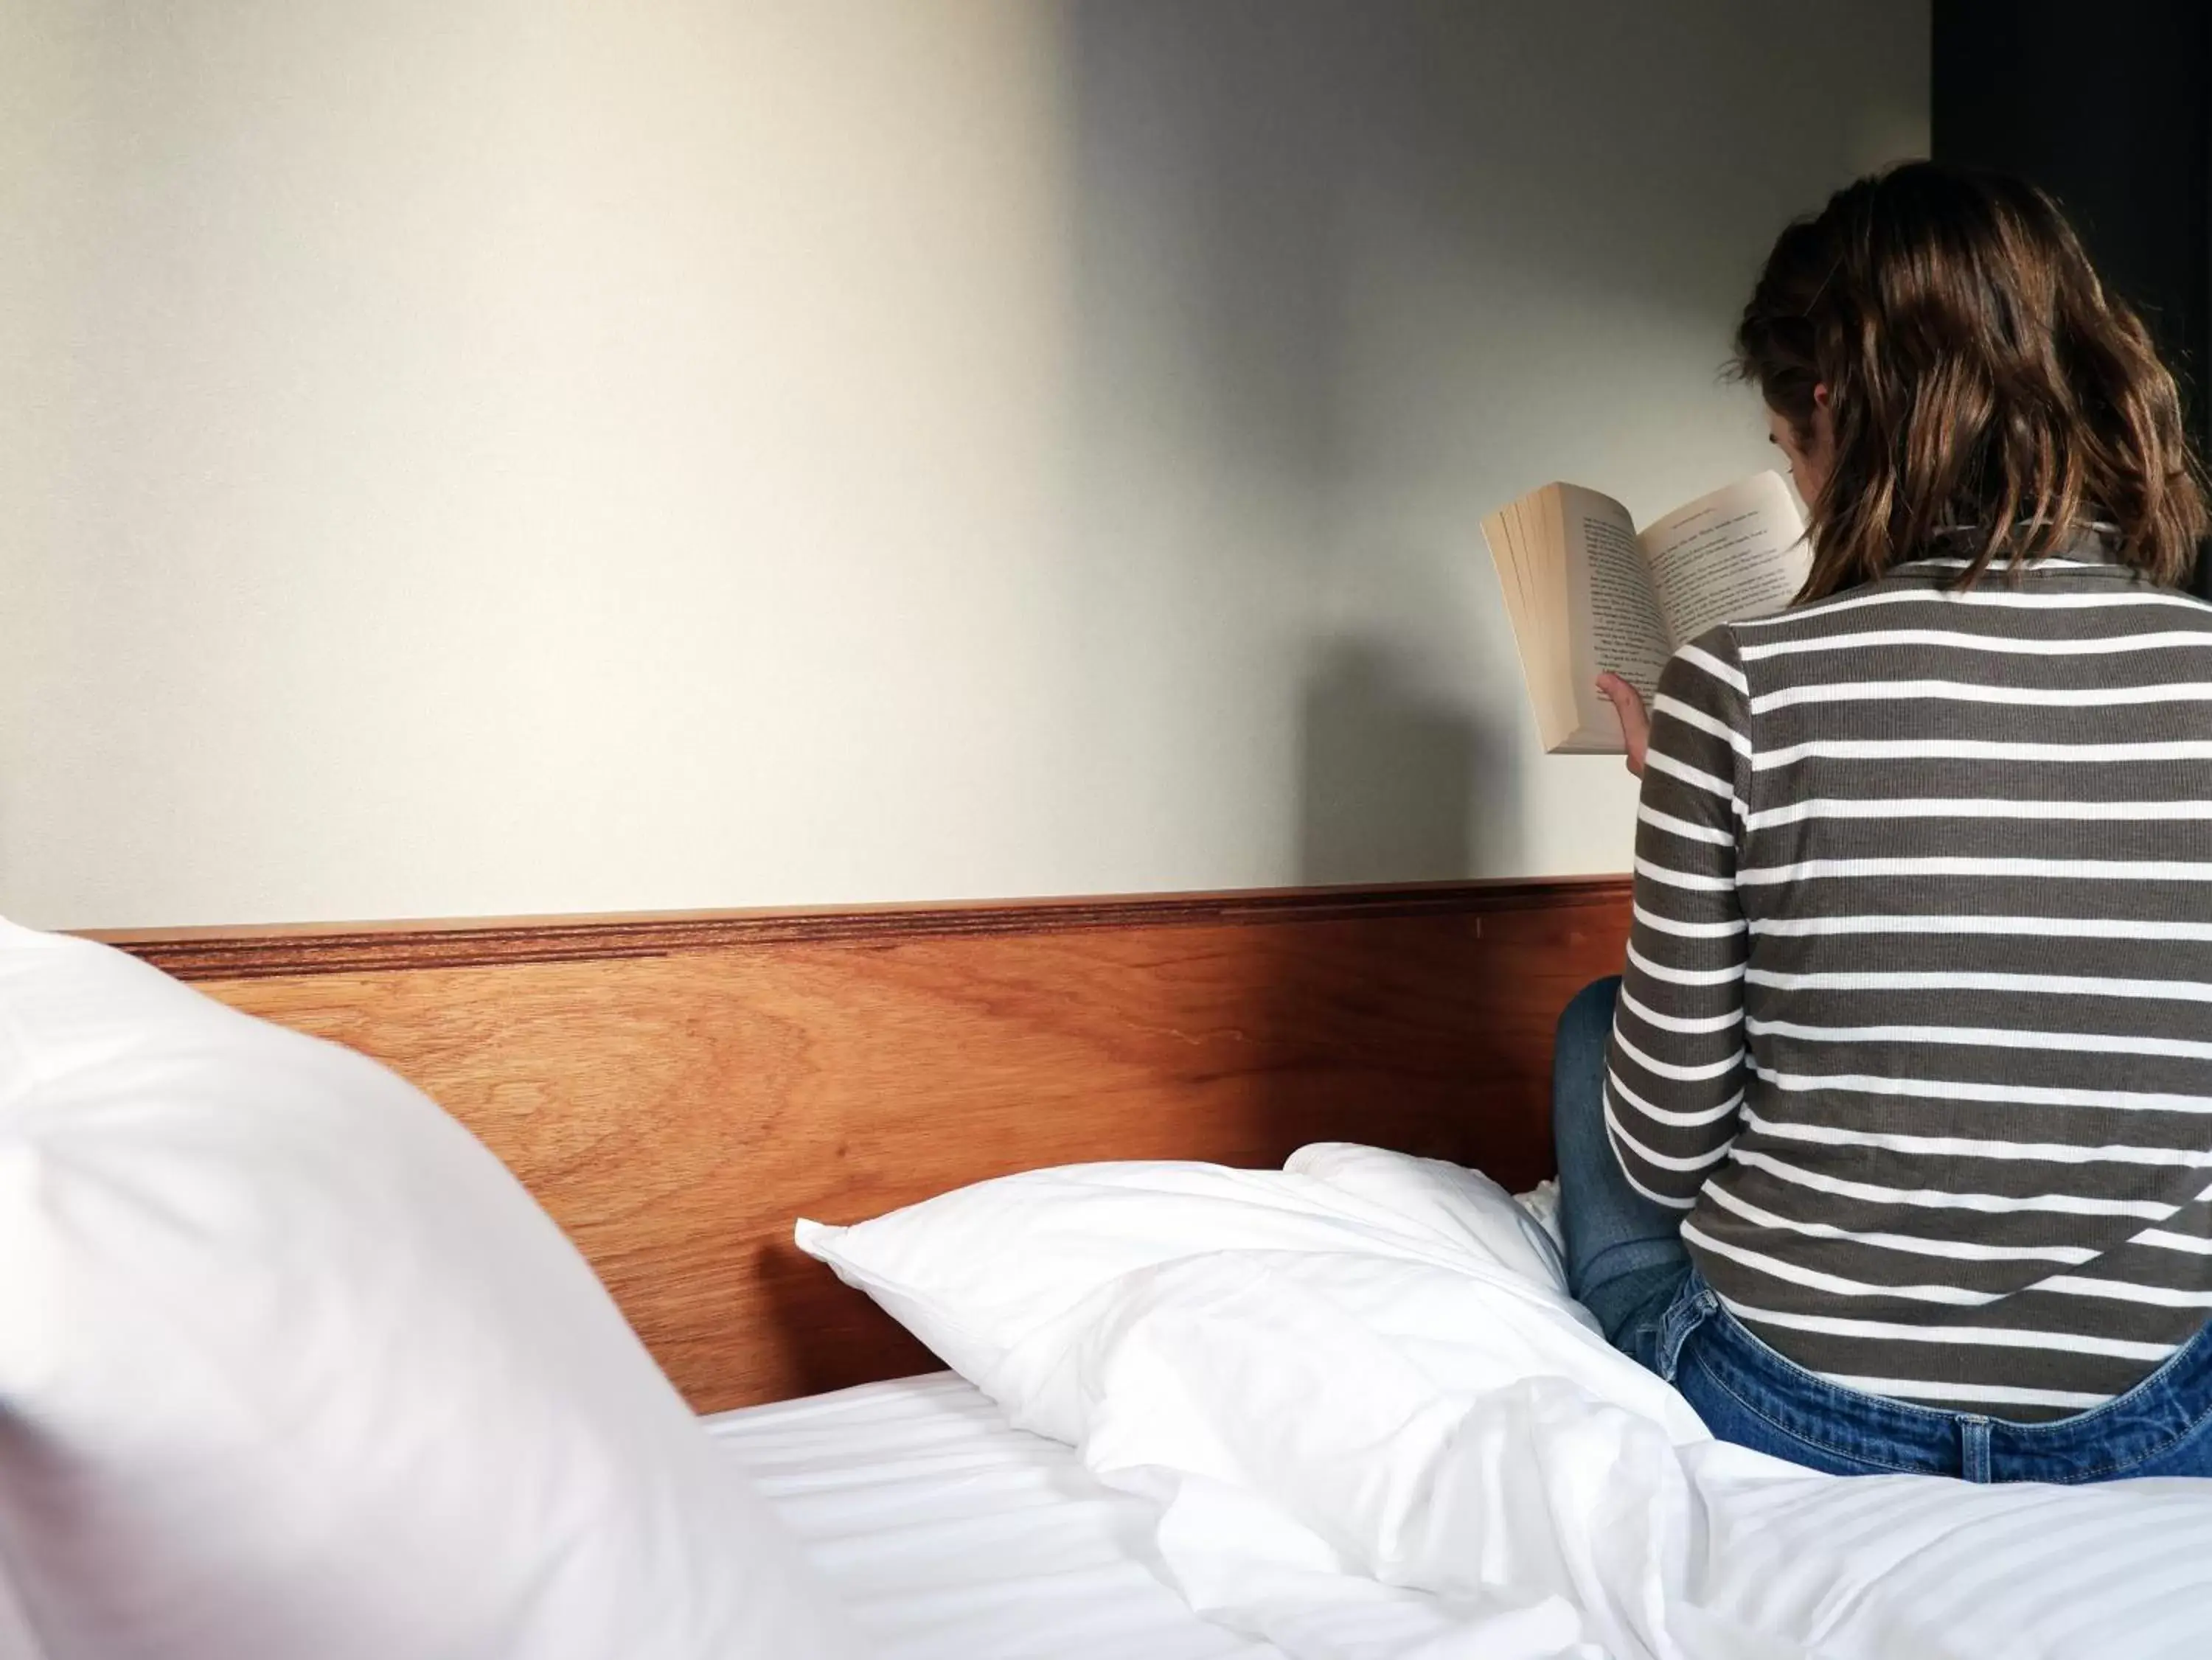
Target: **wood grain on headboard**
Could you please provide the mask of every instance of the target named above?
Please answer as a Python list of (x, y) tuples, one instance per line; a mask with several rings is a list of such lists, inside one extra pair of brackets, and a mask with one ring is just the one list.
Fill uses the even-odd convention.
[(1358, 1140), (1477, 1164), (1512, 1185), (1549, 1172), (1547, 1083), (1553, 1021), (1577, 986), (1620, 964), (1628, 913), (1626, 881), (1605, 878), (871, 909), (103, 935), (240, 1009), (366, 1051), (426, 1088), (503, 1158), (586, 1252), (668, 1372), (697, 1409), (710, 1411), (928, 1368), (933, 1362), (878, 1311), (790, 1245), (795, 1216), (849, 1222), (982, 1178), (1045, 1165), (1106, 1159), (1185, 1158), (1270, 1166), (1310, 1140)]

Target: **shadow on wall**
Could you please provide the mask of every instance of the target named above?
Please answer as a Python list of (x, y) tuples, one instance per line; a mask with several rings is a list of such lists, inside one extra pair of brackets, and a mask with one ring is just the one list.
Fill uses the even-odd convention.
[[(1525, 700), (1479, 528), (1480, 515), (1536, 482), (1585, 470), (1632, 498), (1734, 476), (1756, 441), (1754, 415), (1715, 381), (1735, 307), (1775, 227), (1809, 203), (1808, 183), (1845, 173), (1844, 126), (1881, 73), (1881, 43), (1912, 35), (1910, 3), (1794, 11), (1785, 28), (1756, 0), (1682, 0), (1670, 6), (1472, 4), (1458, 0), (1066, 0), (1060, 11), (1069, 118), (1073, 550), (1064, 572), (1074, 683), (1092, 689), (1076, 740), (1124, 785), (1089, 802), (1080, 833), (1139, 872), (1202, 865), (1232, 882), (1498, 874), (1516, 865), (1496, 837), (1541, 836), (1544, 826), (1492, 827), (1524, 802), (1452, 803), (1454, 788), (1513, 790), (1467, 763), (1528, 768)], [(1447, 713), (1393, 689), (1413, 668), (1421, 686), (1497, 729), (1445, 742)], [(1310, 688), (1312, 666), (1344, 640), (1376, 642), (1371, 680), (1340, 662)], [(1363, 751), (1368, 743), (1449, 770), (1417, 786)]]
[(1327, 884), (1452, 880), (1473, 871), (1512, 867), (1518, 849), (1492, 845), (1510, 837), (1519, 817), (1509, 737), (1422, 688), (1385, 645), (1374, 639), (1345, 639), (1329, 644), (1304, 689), (1300, 708), (1298, 866), (1302, 883)]

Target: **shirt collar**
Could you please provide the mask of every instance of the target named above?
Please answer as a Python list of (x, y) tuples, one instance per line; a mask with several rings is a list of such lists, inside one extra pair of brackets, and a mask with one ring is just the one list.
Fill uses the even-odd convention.
[[(2047, 555), (2018, 562), (2022, 575), (2081, 570), (2084, 567), (2128, 571), (2120, 558), (2118, 526), (2098, 521), (2082, 528)], [(1941, 551), (1893, 567), (1894, 573), (1923, 573), (1936, 576), (1963, 571), (1972, 562), (1980, 532), (1963, 527), (1956, 532), (1939, 532)], [(2009, 572), (2016, 561), (2001, 557), (1987, 568), (1993, 573)]]

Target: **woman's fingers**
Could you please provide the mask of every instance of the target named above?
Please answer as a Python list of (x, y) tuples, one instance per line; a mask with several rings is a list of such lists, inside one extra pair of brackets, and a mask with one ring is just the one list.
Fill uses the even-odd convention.
[(1612, 704), (1619, 715), (1626, 743), (1627, 768), (1634, 776), (1643, 776), (1650, 731), (1650, 718), (1639, 691), (1619, 675), (1609, 672), (1600, 675), (1595, 685)]

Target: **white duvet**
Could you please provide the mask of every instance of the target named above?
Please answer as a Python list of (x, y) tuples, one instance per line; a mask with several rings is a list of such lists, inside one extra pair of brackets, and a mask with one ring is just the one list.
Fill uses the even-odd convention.
[(1828, 1478), (1711, 1439), (1674, 1390), (1609, 1348), (1563, 1292), (1544, 1237), (1492, 1185), (1449, 1167), (1353, 1148), (1306, 1148), (1284, 1173), (1182, 1166), (1093, 1166), (988, 1183), (848, 1230), (801, 1225), (801, 1244), (870, 1291), (1025, 1426), (1072, 1442), (1100, 1479), (1159, 1505), (1158, 1550), (1170, 1578), (1200, 1612), (1310, 1660), (1537, 1660), (1540, 1657), (1800, 1659), (2212, 1656), (2212, 1481), (2150, 1481), (2074, 1488), (1974, 1485), (1933, 1477)]

